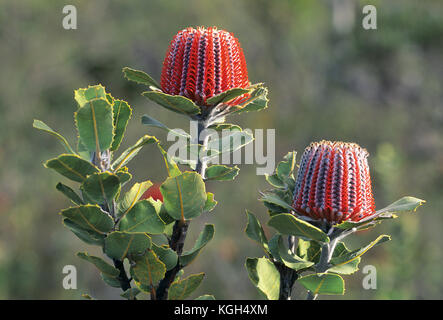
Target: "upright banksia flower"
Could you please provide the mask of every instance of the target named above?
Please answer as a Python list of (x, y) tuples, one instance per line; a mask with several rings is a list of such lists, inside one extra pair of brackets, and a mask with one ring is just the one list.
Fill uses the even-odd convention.
[[(170, 44), (163, 65), (161, 80), (161, 86), (163, 91), (168, 94), (185, 96), (200, 105), (206, 105), (207, 99), (232, 88), (247, 88), (249, 84), (246, 62), (238, 40), (232, 33), (212, 27), (207, 29), (200, 27), (184, 29), (176, 34)], [(229, 104), (233, 105), (240, 103), (245, 96), (236, 99)]]
[(344, 221), (358, 221), (374, 213), (375, 208), (367, 159), (368, 152), (356, 144), (339, 142), (322, 141), (317, 143), (312, 143), (305, 150), (302, 156), (300, 166), (296, 180), (293, 202), (293, 207), (299, 214), (304, 215), (316, 220), (325, 220), (332, 224)]

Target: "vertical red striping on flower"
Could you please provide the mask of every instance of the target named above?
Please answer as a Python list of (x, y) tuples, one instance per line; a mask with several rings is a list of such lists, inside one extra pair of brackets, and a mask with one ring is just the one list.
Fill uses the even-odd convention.
[(304, 150), (296, 180), (293, 202), (294, 210), (299, 214), (304, 215), (316, 220), (323, 220), (333, 224), (345, 221), (358, 221), (374, 213), (375, 207), (367, 158), (368, 152), (356, 144), (352, 143), (322, 141), (317, 143), (313, 143)]
[[(212, 27), (208, 28), (200, 27), (196, 28), (186, 28), (175, 35), (168, 48), (163, 64), (161, 79), (161, 86), (163, 91), (168, 94), (185, 96), (200, 105), (207, 105), (205, 100), (230, 89), (239, 87), (244, 88), (249, 87), (249, 82), (246, 62), (243, 51), (238, 40), (232, 33)], [(228, 104), (233, 105), (240, 104), (249, 96), (244, 95), (233, 100)]]

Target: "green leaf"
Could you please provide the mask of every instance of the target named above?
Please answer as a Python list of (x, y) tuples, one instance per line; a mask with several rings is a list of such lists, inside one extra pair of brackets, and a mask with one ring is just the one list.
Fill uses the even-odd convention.
[(96, 245), (103, 246), (104, 244), (105, 234), (99, 233), (92, 230), (88, 229), (82, 227), (70, 220), (66, 218), (64, 219), (63, 220), (63, 224), (69, 229), (81, 240), (88, 244), (92, 245)]
[(118, 176), (118, 177), (122, 186), (132, 178), (132, 175), (128, 172), (128, 168), (127, 167), (123, 167), (121, 168), (114, 173)]
[(88, 88), (78, 88), (80, 89), (74, 91), (74, 97), (80, 107), (82, 107), (90, 101), (95, 99), (100, 98), (106, 99), (107, 97), (105, 90), (105, 88), (101, 85), (95, 85), (93, 86), (88, 86)]
[(111, 203), (120, 190), (121, 185), (118, 176), (112, 173), (108, 172), (102, 172), (100, 173), (95, 173), (88, 176), (83, 182), (81, 186), (82, 190), (87, 193), (88, 197), (96, 203), (100, 204), (105, 203)]
[(240, 169), (236, 166), (232, 167), (230, 167), (223, 165), (212, 165), (206, 169), (205, 174), (206, 180), (213, 180), (224, 181), (233, 180), (238, 174)]
[(143, 92), (142, 95), (165, 108), (178, 113), (186, 115), (195, 115), (200, 113), (200, 108), (191, 100), (185, 97), (178, 95), (171, 95), (158, 91), (150, 91), (146, 92)]
[[(345, 274), (347, 275), (352, 274), (358, 271), (358, 266), (361, 260), (360, 256), (356, 259), (354, 259), (348, 263), (344, 264), (328, 269), (328, 272), (331, 272), (341, 274)], [(345, 244), (342, 242), (338, 242), (334, 250), (332, 258), (335, 258), (343, 256), (350, 253), (351, 252), (350, 250), (346, 248)]]
[(276, 173), (280, 180), (285, 181), (289, 178), (291, 178), (295, 167), (295, 163), (296, 153), (297, 152), (293, 151), (287, 154), (284, 158), (285, 160), (280, 162), (277, 166), (276, 171)]
[(305, 237), (305, 238), (325, 242), (329, 242), (329, 238), (323, 231), (316, 227), (303, 220), (299, 219), (294, 216), (290, 214), (279, 214), (274, 216), (269, 220), (268, 225), (275, 228), (279, 232), (283, 234), (290, 235)]
[(152, 245), (153, 252), (154, 251), (158, 257), (165, 265), (167, 271), (171, 270), (172, 269), (176, 266), (178, 261), (178, 257), (175, 251), (170, 248), (166, 248), (162, 246), (157, 246), (154, 242)]
[(122, 70), (126, 79), (133, 81), (137, 83), (146, 85), (146, 86), (155, 88), (156, 89), (161, 90), (161, 86), (151, 77), (147, 74), (145, 72), (133, 69), (128, 67), (124, 67)]
[(127, 125), (132, 113), (132, 109), (131, 108), (126, 101), (120, 100), (114, 100), (113, 105), (113, 112), (114, 134), (111, 148), (111, 152), (117, 150), (123, 138)]
[(122, 297), (128, 300), (134, 300), (134, 298), (141, 292), (138, 288), (134, 287), (136, 288), (131, 288), (126, 290), (126, 291), (119, 295)]
[(125, 193), (125, 194), (118, 203), (117, 206), (117, 216), (120, 217), (124, 216), (135, 204), (146, 191), (153, 185), (151, 181), (148, 181), (150, 180), (139, 183), (135, 183), (128, 192)]
[(108, 285), (115, 288), (121, 288), (120, 282), (117, 277), (110, 277), (102, 273), (101, 272), (101, 277), (104, 282)]
[(84, 229), (91, 230), (98, 233), (102, 234), (107, 233), (113, 229), (114, 223), (112, 218), (97, 205), (91, 205), (83, 205), (62, 210), (61, 213), (62, 216), (67, 218)]
[(214, 296), (212, 295), (205, 294), (205, 295), (200, 296), (197, 298), (193, 300), (216, 300)]
[(386, 207), (382, 209), (377, 211), (377, 215), (382, 214), (390, 213), (411, 212), (415, 212), (417, 208), (425, 203), (426, 201), (414, 197), (408, 196), (407, 196), (398, 200)]
[(214, 194), (209, 192), (207, 193), (207, 197), (205, 205), (202, 211), (206, 213), (211, 211), (214, 209), (218, 202), (214, 199)]
[(98, 168), (93, 165), (89, 162), (83, 159), (76, 155), (72, 155), (62, 154), (56, 158), (48, 160), (44, 165), (47, 168), (53, 169), (62, 175), (74, 181), (81, 182), (85, 180), (87, 176), (94, 173), (99, 172)]
[(176, 163), (162, 147), (160, 144), (157, 144), (158, 149), (159, 149), (163, 156), (168, 174), (169, 177), (175, 177), (181, 175), (181, 172), (178, 167)]
[(33, 127), (40, 130), (48, 133), (54, 136), (61, 142), (65, 149), (68, 153), (76, 154), (70, 146), (66, 139), (60, 134), (56, 132), (48, 126), (43, 122), (39, 120), (34, 119), (33, 123)]
[(322, 248), (320, 244), (318, 242), (314, 241), (309, 241), (299, 238), (298, 241), (297, 253), (302, 259), (316, 263), (318, 262), (321, 254)]
[(182, 300), (187, 298), (192, 292), (196, 290), (202, 281), (205, 275), (203, 272), (198, 274), (191, 275), (183, 280), (175, 281), (171, 284), (168, 293), (168, 300)]
[(266, 181), (274, 187), (277, 188), (284, 188), (285, 186), (284, 182), (275, 174), (271, 175), (265, 174), (265, 177)]
[(313, 294), (315, 295), (319, 294), (332, 295), (343, 295), (345, 290), (344, 285), (344, 281), (339, 275), (333, 274), (312, 274), (299, 278), (297, 281)]
[(210, 224), (206, 224), (203, 230), (199, 235), (192, 249), (188, 251), (184, 252), (180, 258), (180, 263), (183, 267), (188, 265), (195, 259), (196, 259), (199, 254), (204, 247), (211, 241), (213, 237), (215, 232), (214, 225)]
[(151, 248), (151, 238), (145, 233), (129, 233), (117, 231), (111, 233), (106, 237), (105, 242), (104, 252), (111, 258), (123, 261), (123, 259), (129, 255), (142, 254), (147, 250)]
[(83, 201), (77, 194), (73, 189), (59, 182), (56, 186), (56, 189), (62, 193), (67, 197), (74, 203), (78, 205), (83, 205), (84, 203)]
[(209, 125), (209, 129), (212, 129), (218, 131), (228, 130), (233, 131), (242, 131), (242, 128), (239, 126), (234, 124), (226, 123), (217, 123), (210, 126)]
[(137, 141), (137, 143), (126, 150), (112, 163), (112, 168), (113, 166), (114, 170), (118, 170), (124, 166), (134, 157), (135, 157), (144, 145), (154, 143), (158, 143), (158, 142), (157, 138), (153, 137), (154, 136), (145, 135)]
[(160, 189), (164, 199), (163, 201), (165, 208), (170, 216), (177, 220), (188, 220), (197, 217), (201, 214), (206, 203), (207, 197), (205, 189), (205, 185), (202, 178), (198, 173), (192, 172), (185, 172), (180, 175), (174, 177), (170, 177), (161, 185)]
[(133, 232), (145, 232), (151, 234), (160, 234), (164, 232), (165, 225), (158, 215), (156, 211), (154, 206), (147, 200), (142, 200), (135, 203), (125, 216), (124, 215), (120, 222), (120, 226), (119, 227), (120, 231)]
[(114, 267), (110, 265), (102, 259), (98, 257), (90, 255), (86, 252), (80, 252), (76, 255), (80, 258), (89, 262), (93, 264), (105, 275), (109, 277), (116, 277), (120, 274), (119, 270)]
[(91, 152), (99, 152), (104, 151), (110, 148), (112, 143), (114, 130), (113, 119), (113, 114), (112, 107), (105, 98), (100, 98), (91, 100), (79, 109), (75, 114), (75, 118), (80, 140), (81, 140), (83, 145)]
[(248, 275), (251, 281), (264, 296), (269, 300), (279, 300), (280, 282), (280, 275), (274, 264), (269, 260), (264, 257), (262, 258), (247, 258), (245, 265), (248, 273)]
[(247, 93), (251, 90), (250, 89), (240, 88), (233, 88), (212, 97), (206, 100), (207, 105), (217, 105), (221, 103), (226, 103), (236, 98), (241, 96), (246, 93)]
[(181, 130), (173, 130), (169, 128), (165, 125), (159, 121), (150, 116), (146, 114), (142, 116), (142, 124), (155, 127), (160, 128), (177, 136), (183, 137), (189, 140), (190, 136), (190, 135), (185, 132)]
[(247, 225), (245, 231), (246, 235), (251, 239), (257, 242), (267, 251), (268, 251), (268, 241), (263, 229), (260, 223), (256, 217), (251, 213), (247, 210), (246, 209), (246, 213), (248, 220)]
[(254, 140), (253, 136), (250, 132), (246, 131), (239, 131), (235, 130), (228, 132), (227, 130), (222, 132), (221, 138), (218, 137), (214, 138), (209, 137), (206, 149), (206, 153), (210, 155), (213, 154), (217, 155), (217, 153), (227, 153), (234, 152), (240, 149)]
[(160, 261), (156, 254), (152, 250), (148, 250), (143, 256), (134, 256), (134, 261), (135, 265), (131, 266), (131, 273), (136, 281), (142, 285), (150, 288), (154, 285), (159, 281), (164, 278), (166, 270), (164, 263)]
[(267, 88), (260, 84), (255, 85), (250, 87), (254, 87), (254, 90), (250, 93), (250, 97), (244, 102), (237, 106), (231, 107), (233, 111), (232, 113), (235, 114), (246, 112), (255, 111), (260, 111), (267, 108), (268, 99), (267, 96), (268, 92)]
[(373, 241), (368, 245), (359, 249), (342, 255), (331, 259), (330, 263), (335, 267), (341, 266), (350, 263), (355, 260), (357, 259), (365, 253), (374, 246), (390, 240), (391, 240), (391, 237), (387, 235), (380, 235), (377, 239)]
[(269, 242), (269, 249), (273, 257), (284, 264), (286, 266), (297, 271), (303, 269), (309, 268), (310, 266), (314, 265), (314, 262), (304, 260), (292, 252), (284, 245), (283, 240), (281, 235), (275, 235)]
[(267, 193), (268, 194), (264, 194), (260, 200), (261, 201), (262, 201), (265, 203), (270, 203), (274, 205), (278, 206), (288, 211), (293, 211), (294, 209), (285, 201), (279, 197), (275, 194)]

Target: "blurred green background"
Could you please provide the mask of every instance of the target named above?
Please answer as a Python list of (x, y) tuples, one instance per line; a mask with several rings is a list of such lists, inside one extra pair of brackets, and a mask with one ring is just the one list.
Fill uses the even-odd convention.
[[(428, 201), (416, 214), (406, 214), (375, 229), (351, 237), (349, 247), (356, 248), (383, 233), (392, 234), (393, 240), (367, 253), (357, 274), (346, 277), (347, 293), (337, 299), (443, 299), (443, 231), (443, 4), (440, 0), (366, 1), (340, 0), (318, 1), (265, 0), (109, 1), (23, 1), (3, 0), (0, 4), (0, 129), (0, 299), (79, 299), (84, 292), (100, 299), (119, 298), (120, 291), (106, 286), (93, 266), (74, 256), (81, 249), (97, 254), (97, 248), (86, 246), (63, 226), (57, 213), (70, 204), (54, 187), (58, 181), (70, 183), (41, 165), (44, 161), (64, 151), (55, 139), (32, 128), (34, 117), (42, 120), (74, 142), (76, 136), (72, 113), (77, 109), (72, 93), (77, 88), (100, 83), (115, 97), (127, 100), (135, 110), (122, 148), (132, 144), (143, 134), (150, 133), (165, 141), (164, 132), (140, 125), (140, 115), (147, 113), (173, 128), (188, 128), (188, 121), (155, 105), (140, 95), (144, 88), (123, 79), (121, 69), (125, 66), (142, 69), (159, 80), (163, 58), (170, 40), (177, 31), (188, 26), (216, 26), (235, 33), (244, 48), (251, 82), (266, 82), (270, 92), (270, 107), (264, 112), (242, 115), (232, 120), (247, 128), (276, 128), (276, 161), (291, 150), (302, 151), (309, 143), (320, 139), (354, 141), (368, 149), (377, 208), (381, 208), (405, 195), (412, 195)], [(262, 255), (261, 249), (244, 235), (246, 208), (257, 214), (263, 222), (267, 220), (265, 208), (257, 201), (259, 191), (268, 188), (263, 176), (255, 175), (255, 165), (242, 165), (240, 174), (234, 182), (221, 182), (208, 185), (219, 203), (214, 212), (192, 223), (187, 244), (191, 244), (206, 221), (216, 224), (216, 237), (186, 272), (205, 271), (207, 276), (196, 294), (211, 293), (219, 299), (258, 299), (259, 295), (248, 279), (244, 266), (245, 257)], [(161, 181), (167, 176), (158, 151), (147, 146), (130, 165), (135, 181), (146, 179)], [(374, 3), (378, 10), (378, 29), (366, 31), (362, 27), (362, 6)], [(78, 30), (64, 30), (62, 7), (67, 4), (76, 5), (78, 17)], [(78, 271), (78, 290), (64, 290), (62, 285), (64, 265), (75, 265)], [(364, 264), (377, 267), (377, 290), (364, 290), (362, 284)], [(298, 286), (293, 297), (303, 298), (305, 294)]]

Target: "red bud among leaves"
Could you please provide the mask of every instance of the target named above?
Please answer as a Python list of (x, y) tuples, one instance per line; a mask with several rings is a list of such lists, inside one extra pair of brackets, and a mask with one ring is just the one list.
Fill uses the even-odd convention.
[(153, 199), (154, 200), (159, 200), (163, 202), (163, 196), (160, 191), (160, 185), (158, 184), (154, 184), (148, 190), (147, 189), (143, 195), (142, 194), (141, 200), (150, 198), (151, 196)]
[(322, 141), (318, 143), (312, 143), (305, 150), (302, 156), (296, 182), (293, 201), (293, 206), (296, 212), (316, 220), (325, 220), (331, 223), (339, 223), (343, 221), (358, 221), (375, 212), (375, 205), (372, 192), (371, 181), (367, 159), (368, 152), (356, 144), (339, 142)]
[[(184, 29), (176, 34), (170, 44), (163, 65), (161, 80), (161, 86), (163, 91), (168, 94), (185, 96), (199, 105), (206, 105), (206, 100), (216, 95), (233, 88), (247, 88), (249, 84), (246, 62), (238, 40), (232, 33), (212, 27), (207, 29), (202, 27)], [(230, 105), (238, 104), (248, 96), (244, 95), (231, 101)]]

